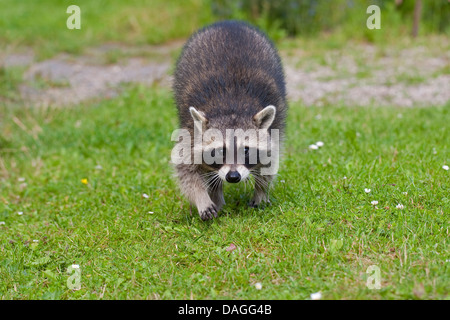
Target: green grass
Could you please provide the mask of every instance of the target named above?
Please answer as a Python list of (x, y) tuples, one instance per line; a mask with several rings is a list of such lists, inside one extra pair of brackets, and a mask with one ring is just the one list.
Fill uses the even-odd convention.
[[(311, 293), (321, 291), (325, 299), (448, 299), (450, 284), (448, 229), (449, 225), (449, 173), (441, 167), (450, 164), (448, 145), (450, 106), (412, 109), (333, 106), (309, 109), (298, 104), (290, 105), (286, 146), (278, 182), (271, 192), (272, 204), (264, 209), (249, 209), (246, 204), (252, 192), (242, 186), (225, 188), (227, 204), (217, 220), (203, 222), (178, 191), (169, 162), (172, 130), (177, 126), (175, 109), (170, 92), (136, 86), (117, 98), (70, 108), (52, 109), (25, 108), (17, 104), (0, 108), (0, 218), (5, 224), (0, 226), (0, 299), (308, 299)], [(381, 290), (367, 289), (367, 267), (375, 265), (381, 269)], [(79, 263), (81, 272), (81, 290), (69, 290), (67, 267)], [(320, 140), (326, 144), (318, 150), (309, 150), (307, 146)], [(230, 253), (225, 250), (232, 242), (238, 248)], [(370, 203), (374, 200), (380, 201), (376, 210)], [(262, 284), (262, 290), (255, 289), (256, 281)], [(403, 210), (395, 209), (398, 203), (405, 205)]]
[[(136, 45), (145, 44), (156, 44), (176, 39), (185, 38), (202, 25), (213, 20), (208, 3), (203, 0), (177, 0), (173, 1), (157, 0), (133, 0), (129, 1), (109, 0), (88, 1), (90, 0), (67, 1), (43, 0), (39, 1), (29, 0), (0, 0), (0, 29), (4, 31), (0, 35), (0, 41), (3, 46), (33, 48), (38, 58), (44, 58), (52, 56), (62, 51), (73, 53), (80, 53), (87, 46), (94, 46), (100, 43), (109, 42), (117, 42)], [(81, 30), (69, 30), (65, 23), (71, 14), (66, 13), (67, 7), (74, 4), (78, 5), (81, 10)]]
[(14, 100), (18, 98), (18, 88), (22, 80), (24, 68), (22, 67), (12, 67), (6, 68), (0, 65), (0, 90), (1, 94), (0, 99), (0, 103), (4, 103), (5, 101)]
[[(26, 67), (1, 67), (0, 72), (0, 223), (0, 276), (0, 299), (309, 299), (311, 293), (321, 291), (325, 299), (448, 299), (450, 286), (448, 229), (449, 225), (449, 172), (441, 168), (450, 164), (448, 138), (450, 131), (450, 105), (415, 109), (387, 108), (364, 108), (328, 105), (321, 108), (308, 108), (296, 103), (291, 105), (288, 120), (287, 142), (278, 180), (271, 193), (271, 205), (264, 209), (250, 209), (245, 205), (252, 193), (243, 186), (225, 187), (226, 204), (218, 219), (203, 223), (178, 190), (169, 161), (172, 131), (177, 127), (175, 108), (170, 92), (160, 88), (129, 87), (116, 99), (90, 102), (68, 108), (36, 108), (23, 106), (18, 92)], [(0, 0), (0, 42), (7, 53), (32, 49), (39, 60), (63, 52), (80, 53), (91, 47), (111, 42), (126, 46), (161, 43), (189, 36), (195, 29), (213, 20), (209, 0), (169, 1), (76, 1), (82, 11), (82, 30), (68, 30), (66, 7), (75, 3), (66, 1)], [(345, 52), (356, 58), (360, 56), (349, 37), (354, 35), (353, 21), (317, 38), (283, 39), (278, 45), (292, 55), (302, 54), (304, 67), (311, 61), (323, 62), (323, 54), (334, 49), (350, 48)], [(381, 32), (357, 31), (356, 40), (363, 33), (377, 44), (377, 54), (382, 56), (394, 42), (397, 48), (424, 45), (442, 53), (447, 43), (439, 38), (398, 39), (390, 27)], [(372, 265), (381, 268), (381, 290), (371, 290), (366, 286), (367, 268)], [(66, 270), (73, 264), (80, 264), (81, 290), (71, 290), (67, 284), (71, 277)], [(115, 63), (128, 54), (116, 48), (103, 57), (106, 63)], [(37, 78), (31, 85), (35, 88), (64, 86), (68, 84)], [(309, 150), (307, 146), (320, 140), (326, 144), (318, 150)], [(423, 79), (411, 77), (403, 81), (419, 84)], [(233, 243), (238, 248), (230, 253), (225, 249)], [(263, 285), (261, 291), (254, 288), (257, 281)], [(374, 199), (379, 202), (376, 209), (370, 204)], [(405, 205), (403, 210), (395, 209), (398, 203)], [(270, 34), (282, 34), (275, 27)], [(367, 77), (364, 71), (357, 77)]]
[[(366, 21), (369, 15), (365, 13), (368, 1), (360, 1), (355, 5), (339, 2), (321, 5), (321, 12), (314, 13), (314, 17), (302, 16), (307, 10), (308, 5), (301, 10), (289, 10), (280, 17), (274, 18), (263, 12), (252, 18), (255, 12), (244, 12), (238, 8), (242, 1), (231, 3), (214, 0), (131, 0), (127, 1), (113, 0), (99, 0), (95, 1), (83, 0), (74, 1), (46, 0), (0, 0), (0, 48), (6, 52), (33, 50), (37, 59), (41, 60), (55, 55), (61, 52), (80, 54), (88, 47), (111, 42), (126, 45), (160, 44), (179, 39), (184, 39), (200, 27), (226, 17), (236, 19), (248, 19), (268, 33), (271, 38), (278, 43), (282, 42), (288, 32), (282, 28), (280, 19), (287, 19), (288, 24), (299, 24), (296, 31), (304, 36), (307, 44), (312, 42), (328, 49), (346, 47), (350, 40), (374, 43), (380, 46), (388, 47), (406, 41), (421, 41), (437, 34), (439, 21), (443, 23), (442, 37), (449, 35), (445, 17), (449, 11), (449, 6), (444, 4), (431, 6), (426, 14), (427, 19), (423, 19), (420, 30), (421, 37), (412, 40), (409, 36), (412, 22), (409, 17), (403, 17), (391, 2), (383, 6), (382, 28), (378, 30), (370, 30), (366, 28)], [(68, 7), (74, 4), (78, 5), (81, 11), (81, 30), (68, 30), (66, 23), (71, 14), (66, 12)], [(218, 7), (228, 4), (230, 10), (229, 15), (214, 14)], [(111, 52), (108, 59), (114, 63), (120, 56), (120, 52)], [(323, 15), (330, 19), (322, 19)]]

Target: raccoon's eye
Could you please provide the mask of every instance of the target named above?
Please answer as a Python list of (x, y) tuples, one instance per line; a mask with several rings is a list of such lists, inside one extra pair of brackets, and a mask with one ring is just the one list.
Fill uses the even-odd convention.
[(224, 155), (225, 153), (223, 148), (217, 148), (212, 150), (211, 155), (213, 157), (217, 156), (216, 155), (220, 157), (224, 157)]

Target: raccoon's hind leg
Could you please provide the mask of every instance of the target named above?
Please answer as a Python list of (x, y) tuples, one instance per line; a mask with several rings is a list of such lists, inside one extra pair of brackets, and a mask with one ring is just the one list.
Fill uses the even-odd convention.
[(275, 175), (262, 175), (258, 172), (253, 172), (253, 174), (255, 181), (255, 189), (253, 197), (250, 201), (249, 204), (250, 207), (256, 208), (262, 204), (260, 203), (265, 203), (263, 202), (269, 203), (269, 196), (268, 194), (271, 182), (275, 179)]
[(200, 216), (202, 220), (210, 220), (217, 216), (218, 208), (216, 204), (212, 201), (205, 184), (205, 179), (203, 178), (201, 173), (196, 165), (188, 165), (178, 164), (176, 167), (180, 188), (183, 194), (187, 197), (189, 201), (197, 207)]

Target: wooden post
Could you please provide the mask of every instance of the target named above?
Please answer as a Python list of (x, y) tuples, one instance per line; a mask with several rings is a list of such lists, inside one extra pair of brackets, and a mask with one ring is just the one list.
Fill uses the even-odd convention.
[(412, 37), (417, 37), (418, 33), (421, 15), (422, 7), (422, 0), (416, 0), (415, 3), (414, 11), (413, 16), (413, 20)]

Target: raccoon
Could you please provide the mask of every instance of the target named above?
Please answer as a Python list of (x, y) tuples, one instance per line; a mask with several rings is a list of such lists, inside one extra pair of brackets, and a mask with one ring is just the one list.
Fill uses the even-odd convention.
[[(180, 155), (181, 140), (188, 143), (188, 150), (184, 149), (183, 161), (173, 162), (181, 191), (197, 209), (202, 220), (214, 219), (225, 203), (223, 195), (223, 182), (236, 183), (254, 177), (254, 194), (248, 205), (255, 207), (269, 201), (268, 192), (270, 185), (277, 173), (279, 152), (284, 135), (287, 109), (285, 81), (281, 60), (274, 45), (263, 32), (248, 23), (240, 21), (221, 21), (206, 27), (194, 33), (186, 43), (176, 64), (174, 75), (173, 90), (178, 111), (179, 127), (189, 134), (185, 139), (177, 138), (177, 143), (172, 151), (172, 159), (174, 154)], [(205, 161), (206, 155), (215, 161)], [(206, 135), (211, 130), (214, 134)]]

